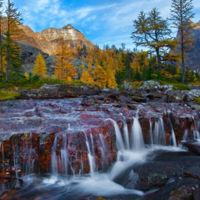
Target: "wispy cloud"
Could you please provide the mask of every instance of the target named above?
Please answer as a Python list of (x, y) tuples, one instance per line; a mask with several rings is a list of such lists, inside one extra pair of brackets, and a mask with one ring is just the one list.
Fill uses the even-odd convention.
[[(77, 29), (83, 32), (87, 38), (101, 46), (104, 44), (113, 44), (120, 45), (122, 42), (127, 44), (128, 48), (134, 47), (130, 38), (130, 35), (133, 30), (133, 20), (137, 18), (139, 12), (143, 10), (148, 13), (152, 8), (157, 7), (161, 13), (162, 17), (168, 17), (170, 12), (171, 1), (161, 0), (116, 0), (96, 0), (95, 2), (88, 0), (87, 2), (83, 2), (74, 0), (36, 0), (32, 1), (22, 0), (15, 0), (15, 2), (18, 6), (23, 16), (25, 25), (29, 25), (34, 31), (41, 31), (46, 28), (50, 27), (61, 28), (66, 25), (70, 23)], [(193, 0), (194, 9), (195, 13), (197, 13), (194, 20), (196, 21), (200, 20), (200, 0)]]

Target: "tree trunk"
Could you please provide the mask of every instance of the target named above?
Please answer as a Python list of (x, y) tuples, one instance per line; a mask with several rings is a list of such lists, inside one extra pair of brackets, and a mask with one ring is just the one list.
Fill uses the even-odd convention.
[(159, 71), (161, 72), (161, 61), (160, 57), (159, 50), (160, 49), (156, 48), (156, 54), (158, 62)]
[(181, 28), (181, 55), (182, 69), (182, 82), (184, 85), (185, 81), (185, 66), (184, 51), (184, 40), (183, 31)]
[(9, 51), (7, 46), (7, 60), (6, 73), (6, 77), (5, 81), (8, 82), (9, 76), (10, 60), (9, 59)]

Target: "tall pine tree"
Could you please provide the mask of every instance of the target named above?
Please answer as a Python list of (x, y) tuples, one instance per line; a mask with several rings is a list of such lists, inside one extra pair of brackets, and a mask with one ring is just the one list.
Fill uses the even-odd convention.
[(6, 59), (7, 63), (6, 70), (6, 81), (8, 81), (9, 77), (9, 73), (12, 71), (18, 73), (20, 69), (22, 63), (19, 54), (20, 56), (20, 48), (16, 43), (15, 45), (14, 41), (22, 39), (23, 35), (23, 34), (22, 30), (18, 27), (21, 23), (22, 21), (20, 12), (15, 8), (14, 7), (14, 3), (11, 3), (10, 0), (8, 0), (8, 3), (6, 11), (7, 25), (7, 29), (5, 33), (4, 32), (5, 38), (5, 45), (4, 45), (6, 53)]
[(2, 14), (3, 14), (2, 10), (3, 6), (3, 0), (0, 0), (0, 60), (1, 70), (1, 74), (3, 74), (3, 69), (4, 71), (3, 66), (3, 46), (2, 43), (3, 45), (2, 39), (3, 41), (2, 32), (2, 18), (3, 20)]
[(176, 28), (178, 28), (180, 37), (179, 38), (180, 51), (181, 55), (182, 72), (182, 83), (186, 82), (185, 81), (185, 77), (186, 65), (185, 65), (187, 50), (191, 49), (192, 48), (192, 44), (194, 40), (191, 39), (192, 29), (190, 21), (194, 16), (194, 13), (192, 12), (193, 6), (192, 4), (193, 0), (172, 0), (171, 11), (171, 19), (173, 22), (173, 26)]

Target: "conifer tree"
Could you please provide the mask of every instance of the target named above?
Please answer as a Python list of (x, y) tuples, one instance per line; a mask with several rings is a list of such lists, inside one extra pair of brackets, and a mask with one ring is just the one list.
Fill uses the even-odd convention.
[(106, 72), (101, 65), (97, 65), (96, 64), (95, 69), (93, 72), (93, 77), (95, 81), (96, 85), (97, 85), (103, 88), (106, 88), (107, 82), (107, 74)]
[(193, 0), (172, 0), (171, 11), (171, 19), (173, 22), (173, 26), (176, 28), (178, 28), (180, 37), (179, 38), (179, 42), (181, 55), (182, 75), (182, 83), (186, 82), (185, 81), (185, 72), (186, 68), (185, 64), (187, 51), (188, 50), (192, 48), (192, 44), (194, 40), (191, 39), (192, 29), (190, 21), (194, 16), (194, 14), (192, 11), (193, 7), (192, 2), (193, 4)]
[(88, 72), (89, 71), (83, 71), (81, 78), (81, 81), (84, 83), (92, 85), (94, 84), (94, 80), (90, 75)]
[(1, 69), (1, 73), (2, 75), (4, 71), (3, 68), (3, 47), (2, 43), (3, 45), (2, 40), (2, 14), (3, 0), (0, 0), (0, 61)]
[(33, 75), (34, 74), (40, 75), (39, 76), (44, 78), (47, 77), (46, 72), (47, 72), (46, 65), (44, 58), (40, 52), (39, 52), (37, 57), (36, 60), (34, 69), (32, 71)]
[(168, 26), (167, 20), (163, 19), (160, 15), (160, 12), (155, 8), (148, 13), (143, 13), (145, 12), (141, 11), (137, 19), (133, 21), (133, 25), (135, 30), (132, 33), (133, 42), (137, 45), (135, 46), (141, 46), (149, 48), (150, 51), (155, 52), (157, 59), (158, 66), (161, 72), (161, 66), (166, 49), (170, 49), (170, 48), (174, 49), (177, 45), (177, 41), (171, 38), (170, 37), (171, 31)]
[(22, 62), (19, 55), (20, 55), (20, 47), (13, 42), (13, 40), (17, 40), (22, 39), (23, 36), (22, 32), (23, 33), (21, 29), (18, 28), (18, 25), (20, 25), (22, 20), (20, 17), (22, 15), (14, 7), (14, 3), (11, 3), (10, 0), (8, 0), (8, 3), (6, 11), (7, 25), (7, 29), (5, 33), (4, 32), (5, 38), (5, 45), (4, 45), (6, 53), (6, 59), (7, 63), (6, 70), (6, 81), (8, 81), (9, 73), (10, 71), (19, 72)]
[(108, 69), (107, 72), (107, 77), (108, 81), (107, 82), (108, 88), (117, 88), (117, 83), (116, 82), (115, 75), (112, 69)]
[(71, 78), (77, 76), (77, 72), (75, 67), (71, 64), (71, 53), (69, 49), (68, 49), (66, 44), (63, 38), (61, 40), (59, 49), (57, 49), (56, 54), (54, 56), (54, 60), (56, 64), (55, 69), (55, 74), (56, 78), (65, 80), (69, 80), (69, 76)]

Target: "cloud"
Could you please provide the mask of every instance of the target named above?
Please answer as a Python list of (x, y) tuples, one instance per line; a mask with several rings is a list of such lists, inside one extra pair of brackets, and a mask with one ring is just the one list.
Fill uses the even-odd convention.
[[(84, 2), (72, 0), (37, 0), (33, 1), (21, 0), (15, 0), (18, 4), (24, 20), (24, 24), (30, 26), (35, 31), (40, 31), (40, 32), (44, 29), (49, 27), (60, 28), (68, 24), (72, 24), (75, 28), (82, 31), (85, 36), (93, 42), (101, 45), (104, 44), (115, 44), (119, 45), (123, 42), (128, 44), (127, 45), (130, 49), (133, 45), (130, 36), (130, 35), (133, 30), (133, 20), (137, 18), (139, 12), (143, 10), (148, 13), (152, 8), (157, 7), (161, 13), (164, 18), (169, 16), (170, 12), (171, 1), (161, 0), (116, 0), (112, 0), (106, 1), (98, 0), (94, 2), (90, 1)], [(196, 14), (195, 21), (200, 20), (200, 0), (193, 0), (194, 10)], [(93, 2), (89, 4), (88, 2)]]

